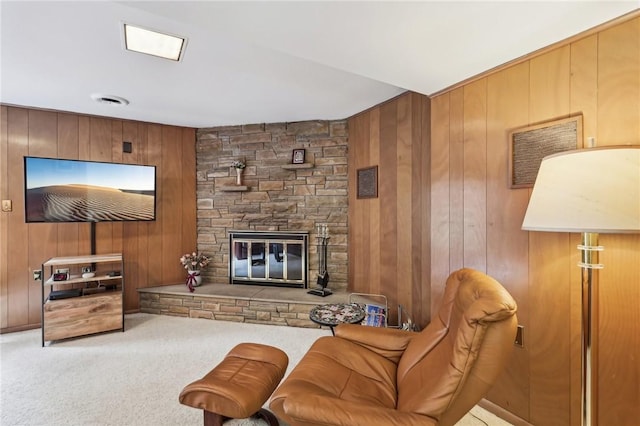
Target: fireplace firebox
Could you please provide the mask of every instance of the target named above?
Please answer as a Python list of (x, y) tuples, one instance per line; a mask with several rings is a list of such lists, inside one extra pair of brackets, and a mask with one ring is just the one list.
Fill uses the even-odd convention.
[(230, 284), (240, 284), (263, 285), (302, 288), (307, 288), (308, 278), (308, 232), (290, 231), (257, 231), (244, 230), (240, 231), (229, 231), (229, 251), (230, 255), (229, 274)]

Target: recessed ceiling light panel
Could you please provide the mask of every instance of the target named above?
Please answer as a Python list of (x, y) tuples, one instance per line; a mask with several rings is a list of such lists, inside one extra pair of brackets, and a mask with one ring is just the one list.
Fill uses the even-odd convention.
[(167, 34), (124, 23), (124, 39), (125, 49), (155, 56), (175, 61), (181, 60), (186, 44), (185, 38)]

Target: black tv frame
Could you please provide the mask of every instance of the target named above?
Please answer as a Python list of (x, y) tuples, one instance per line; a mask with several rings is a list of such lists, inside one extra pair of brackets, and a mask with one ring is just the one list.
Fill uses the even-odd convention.
[[(133, 164), (88, 160), (28, 156), (24, 157), (24, 207), (26, 223), (91, 223), (91, 252), (95, 254), (95, 227), (97, 222), (155, 221), (157, 216), (157, 169), (156, 165)], [(44, 198), (60, 200), (56, 207), (61, 211), (57, 218), (47, 217), (44, 212), (37, 212), (45, 206)], [(153, 196), (153, 206), (149, 205), (149, 200), (140, 196)], [(123, 206), (123, 209), (112, 211), (113, 205)], [(100, 205), (102, 201), (101, 196), (105, 199), (104, 211)], [(140, 206), (137, 210), (130, 206)], [(34, 198), (39, 200), (33, 204)], [(116, 179), (122, 176), (126, 179)]]

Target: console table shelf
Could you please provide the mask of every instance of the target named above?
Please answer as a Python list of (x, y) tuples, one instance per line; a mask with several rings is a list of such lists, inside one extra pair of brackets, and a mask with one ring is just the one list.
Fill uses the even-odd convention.
[[(124, 330), (123, 294), (124, 290), (124, 263), (122, 254), (53, 257), (41, 265), (42, 290), (42, 347), (46, 342), (114, 330)], [(85, 276), (80, 272), (89, 269), (95, 274), (92, 276)], [(55, 290), (55, 286), (63, 286), (64, 290)], [(49, 279), (44, 279), (47, 268), (49, 273)], [(60, 277), (53, 278), (60, 273)]]
[(97, 275), (93, 277), (89, 278), (84, 278), (80, 275), (70, 275), (70, 277), (63, 281), (55, 281), (52, 276), (43, 284), (46, 286), (50, 286), (55, 285), (83, 283), (94, 282), (99, 282), (111, 280), (119, 280), (123, 278), (121, 276)]

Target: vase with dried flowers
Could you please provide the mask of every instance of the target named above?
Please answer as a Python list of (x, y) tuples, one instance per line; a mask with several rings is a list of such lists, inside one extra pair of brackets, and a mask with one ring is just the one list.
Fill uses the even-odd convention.
[(200, 271), (209, 264), (210, 260), (207, 256), (201, 253), (192, 252), (185, 254), (180, 257), (180, 262), (187, 271), (188, 274), (186, 284), (190, 291), (193, 292), (196, 287), (202, 285), (202, 278)]
[(239, 160), (234, 160), (232, 163), (232, 167), (235, 169), (236, 173), (236, 184), (240, 186), (241, 184), (242, 186), (242, 173), (246, 165), (243, 161)]

